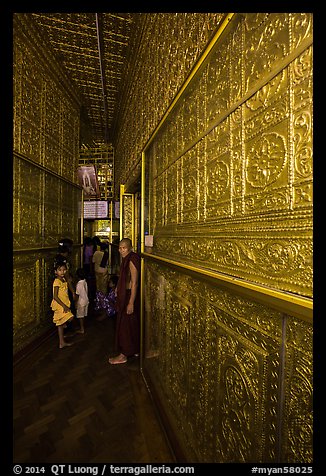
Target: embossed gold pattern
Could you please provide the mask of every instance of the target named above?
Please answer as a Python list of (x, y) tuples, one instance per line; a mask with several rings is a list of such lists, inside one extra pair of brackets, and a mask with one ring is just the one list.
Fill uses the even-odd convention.
[[(14, 125), (13, 235), (14, 255), (14, 352), (18, 351), (44, 332), (52, 323), (50, 304), (52, 296), (53, 260), (60, 239), (65, 237), (73, 239), (76, 246), (80, 240), (80, 221), (78, 209), (81, 198), (81, 189), (76, 183), (76, 174), (79, 152), (79, 101), (50, 52), (42, 47), (37, 31), (23, 14), (15, 14), (14, 19)], [(79, 247), (73, 249), (72, 261), (75, 266), (79, 261)]]
[[(138, 236), (135, 230), (135, 202), (132, 187), (141, 175), (141, 156), (146, 169), (142, 171), (142, 250), (145, 232), (153, 235), (152, 260), (144, 253), (142, 263), (143, 320), (142, 371), (156, 391), (170, 425), (189, 462), (312, 462), (312, 325), (309, 313), (290, 313), (291, 306), (277, 307), (273, 299), (258, 298), (259, 288), (277, 292), (279, 302), (287, 298), (312, 300), (312, 15), (308, 13), (246, 13), (242, 14), (202, 13), (138, 14), (131, 39), (131, 14), (123, 14), (126, 30), (120, 32), (130, 43), (129, 63), (113, 133), (115, 149), (115, 195), (122, 183), (120, 236)], [(15, 26), (19, 22), (14, 44), (14, 246), (14, 339), (18, 349), (50, 324), (47, 305), (50, 301), (51, 247), (66, 233), (65, 222), (73, 226), (70, 237), (77, 243), (80, 234), (77, 210), (81, 191), (75, 184), (80, 130), (86, 130), (79, 117), (80, 99), (49, 51), (42, 49), (39, 35), (23, 14), (15, 16)], [(61, 37), (54, 27), (61, 14), (34, 14), (37, 21), (52, 28), (52, 42)], [(87, 14), (71, 14), (79, 27), (89, 24)], [(90, 70), (81, 68), (76, 78), (90, 77)], [(101, 105), (93, 111), (100, 130)], [(226, 279), (211, 279), (213, 273)], [(250, 293), (242, 292), (247, 283)]]
[[(307, 302), (312, 296), (312, 14), (265, 14), (235, 15), (173, 107), (151, 137), (144, 150), (146, 185), (143, 191), (151, 219), (144, 229), (155, 237), (151, 255), (144, 254), (143, 288), (144, 298), (144, 357), (143, 366), (145, 377), (155, 389), (170, 425), (189, 461), (208, 462), (312, 462), (312, 327), (311, 316), (304, 321), (282, 309), (282, 295), (303, 297)], [(268, 299), (258, 299), (259, 292), (243, 293), (242, 283), (252, 283), (276, 291), (281, 306)], [(234, 287), (218, 279), (212, 284), (210, 277), (215, 273), (234, 281)]]
[[(292, 14), (244, 16), (226, 39), (217, 44), (190, 86), (190, 92), (186, 91), (151, 142), (146, 152), (148, 164), (152, 164), (152, 211), (155, 242), (153, 251), (159, 255), (170, 257), (266, 285), (308, 297), (312, 297), (312, 243), (311, 239), (312, 219), (312, 185), (311, 108), (312, 104), (311, 51), (311, 22), (308, 15), (299, 19), (307, 24), (304, 37), (307, 47), (302, 52), (302, 44), (297, 42), (291, 44), (293, 19)], [(239, 71), (242, 79), (235, 109), (230, 92), (239, 81)], [(306, 84), (304, 103), (299, 99), (303, 94), (293, 94), (293, 84)], [(235, 48), (237, 68), (233, 74)], [(200, 117), (200, 124), (195, 125), (193, 117)], [(197, 114), (199, 103), (204, 114)], [(294, 57), (291, 63), (286, 58), (290, 54)], [(280, 71), (279, 64), (282, 60), (285, 65)], [(177, 236), (173, 226), (178, 226)]]

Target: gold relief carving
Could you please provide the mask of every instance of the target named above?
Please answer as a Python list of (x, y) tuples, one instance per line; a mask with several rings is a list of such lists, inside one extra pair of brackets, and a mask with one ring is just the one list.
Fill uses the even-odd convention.
[(32, 157), (36, 160), (35, 154), (33, 150), (32, 145), (34, 142), (34, 135), (36, 131), (30, 123), (31, 122), (27, 121), (24, 117), (21, 120), (21, 130), (22, 130), (20, 146), (20, 151), (27, 156)]
[[(177, 91), (181, 86), (194, 63), (207, 44), (207, 38), (211, 38), (224, 14), (218, 13), (209, 13), (201, 14), (193, 13), (187, 14), (183, 13), (178, 15), (166, 14), (147, 14), (142, 34), (145, 39), (140, 46), (139, 50), (135, 52), (135, 70), (139, 69), (140, 73), (138, 82), (134, 82), (134, 76), (130, 75), (130, 79), (133, 83), (134, 101), (130, 102), (129, 98), (125, 97), (120, 120), (121, 126), (117, 138), (116, 156), (123, 157), (132, 157), (131, 166), (137, 159), (146, 141), (156, 127), (162, 116), (162, 112), (167, 110)], [(133, 131), (132, 117), (141, 117), (144, 112), (144, 141), (135, 142), (130, 133), (124, 135), (122, 131)], [(126, 167), (117, 167), (115, 177), (116, 183), (128, 183), (127, 178), (123, 176), (129, 173)], [(194, 121), (202, 112), (204, 106), (200, 101)], [(149, 79), (157, 76), (161, 80), (155, 83)], [(182, 137), (178, 137), (178, 147), (182, 145)], [(181, 115), (178, 120), (178, 129), (182, 122)], [(160, 35), (155, 34), (160, 30)], [(199, 101), (197, 95), (195, 101)]]
[(243, 30), (242, 23), (240, 23), (238, 28), (230, 34), (229, 40), (230, 48), (230, 86), (229, 84), (230, 92), (230, 105), (235, 103), (240, 100), (244, 93), (243, 87), (244, 81), (244, 70), (242, 58), (243, 38)]
[(243, 118), (243, 108), (239, 106), (230, 116), (230, 143), (231, 155), (230, 178), (230, 187), (231, 207), (232, 215), (242, 215), (244, 212), (244, 202), (243, 197), (245, 189), (245, 166), (243, 158), (243, 130), (241, 125)]
[(250, 13), (245, 16), (244, 27), (245, 31), (247, 35), (252, 33), (263, 25), (267, 21), (270, 14), (268, 13)]
[(52, 299), (52, 292), (53, 270), (51, 252), (39, 250), (37, 253), (31, 251), (20, 254), (14, 254), (14, 273), (13, 292), (14, 296), (13, 305), (14, 312), (13, 317), (14, 353), (23, 348), (30, 342), (43, 333), (45, 329), (52, 326), (50, 303)]
[(279, 312), (257, 303), (248, 299), (245, 299), (236, 294), (231, 293), (206, 284), (204, 288), (205, 294), (205, 298), (209, 303), (222, 310), (230, 316), (230, 318), (235, 318), (242, 322), (249, 324), (251, 328), (255, 329), (261, 333), (271, 337), (277, 338), (281, 338), (281, 323), (283, 315)]
[(267, 108), (261, 109), (252, 117), (250, 121), (246, 122), (245, 128), (246, 140), (252, 139), (257, 137), (257, 130), (260, 134), (264, 132), (267, 134), (274, 129), (278, 128), (283, 133), (286, 138), (287, 136), (287, 119), (289, 115), (289, 102), (287, 94), (277, 98), (279, 99)]
[(186, 148), (188, 144), (197, 139), (198, 135), (199, 127), (199, 120), (198, 120), (200, 109), (198, 106), (197, 90), (195, 89), (193, 84), (190, 90), (182, 100), (181, 103), (180, 113), (178, 118), (179, 122), (183, 126), (179, 135), (180, 137), (180, 147), (178, 148), (179, 154)]
[[(278, 114), (283, 110), (287, 110), (286, 105), (281, 105), (278, 103), (282, 100), (288, 86), (287, 70), (284, 69), (265, 85), (261, 88), (251, 97), (244, 103), (247, 109), (246, 114), (246, 119), (250, 118), (250, 113), (253, 114), (262, 107), (266, 108), (268, 106), (275, 104), (274, 108), (271, 113), (269, 108), (266, 113), (266, 124), (275, 123), (274, 116)], [(283, 113), (281, 117), (285, 117)], [(279, 120), (275, 121), (279, 123)]]
[(310, 264), (312, 255), (312, 240), (296, 238), (282, 240), (278, 239), (267, 239), (262, 235), (259, 242), (257, 239), (248, 240), (242, 239), (234, 240), (219, 238), (212, 239), (201, 235), (201, 239), (178, 237), (177, 244), (169, 238), (156, 238), (155, 247), (159, 253), (168, 256), (183, 257), (183, 262), (197, 263), (200, 267), (204, 261), (207, 268), (223, 272), (275, 287), (282, 290), (296, 293), (311, 297), (312, 293), (312, 268)]
[(49, 137), (45, 137), (44, 156), (44, 160), (48, 169), (60, 174), (60, 151), (58, 142), (54, 141), (50, 138)]
[(25, 199), (21, 200), (20, 213), (20, 218), (19, 222), (20, 226), (19, 235), (17, 238), (20, 247), (36, 246), (41, 244), (41, 225), (40, 221), (41, 217), (41, 205), (36, 199), (32, 200)]
[(264, 133), (248, 148), (246, 164), (246, 176), (247, 182), (254, 188), (264, 188), (268, 186), (279, 178), (285, 166), (287, 156), (286, 143), (285, 139), (279, 134), (272, 132), (268, 133)]
[[(14, 216), (14, 238), (15, 242), (18, 247), (33, 246), (37, 246), (37, 244), (41, 244), (42, 220), (41, 196), (43, 188), (42, 180), (43, 174), (37, 167), (17, 159), (15, 162), (16, 175), (18, 173), (15, 194), (16, 205), (14, 209), (16, 213)], [(16, 167), (19, 162), (19, 168)]]
[(230, 194), (231, 190), (230, 185), (230, 158), (229, 127), (229, 121), (226, 120), (208, 134), (206, 140), (206, 161), (205, 184), (204, 188), (206, 197), (206, 219), (215, 218), (220, 215), (224, 216), (230, 212)]
[(166, 223), (169, 224), (177, 223), (178, 219), (179, 203), (180, 199), (179, 182), (178, 163), (174, 163), (168, 170), (166, 174), (167, 179), (166, 184), (166, 194), (169, 198), (167, 202), (167, 214)]
[(123, 195), (123, 224), (122, 231), (123, 237), (130, 237), (130, 239), (133, 235), (132, 230), (133, 223), (132, 222), (132, 196), (127, 195)]
[[(263, 209), (271, 210), (286, 209), (290, 209), (291, 193), (289, 178), (288, 152), (285, 136), (276, 131), (261, 134), (257, 139), (249, 141), (246, 145), (246, 193), (244, 198), (245, 202), (245, 208), (248, 212), (255, 211), (260, 211)], [(286, 124), (282, 123), (277, 126), (278, 131), (284, 131)]]
[(14, 331), (13, 329), (14, 336), (23, 328), (28, 325), (33, 323), (37, 314), (36, 288), (37, 282), (36, 267), (34, 262), (27, 262), (29, 258), (25, 258), (25, 264), (21, 264), (14, 270), (13, 287), (14, 300), (13, 305), (13, 315)]
[(178, 140), (178, 124), (177, 120), (178, 118), (176, 116), (172, 118), (171, 122), (169, 122), (167, 129), (166, 142), (166, 146), (165, 150), (166, 154), (165, 156), (166, 160), (166, 166), (167, 166), (175, 160), (177, 153), (178, 148), (177, 144)]
[[(62, 215), (61, 211), (62, 201), (62, 188), (60, 182), (57, 178), (49, 174), (46, 174), (45, 181), (44, 208), (44, 218), (45, 230), (46, 230), (44, 238), (45, 240), (45, 245), (52, 245), (58, 241), (63, 236), (60, 236), (62, 228)], [(71, 221), (69, 218), (69, 222)]]
[(260, 259), (256, 259), (256, 263), (266, 269), (266, 271), (268, 267), (271, 274), (277, 274), (282, 273), (285, 271), (292, 272), (301, 267), (303, 263), (297, 258), (303, 258), (299, 256), (298, 249), (294, 244), (290, 243), (284, 243), (277, 241), (272, 241), (261, 248)]
[(305, 207), (308, 205), (312, 205), (312, 203), (313, 197), (312, 199), (313, 188), (312, 183), (308, 184), (303, 184), (299, 186), (295, 186), (294, 191), (294, 201), (295, 207), (301, 207), (301, 206)]
[(39, 130), (41, 126), (41, 115), (42, 93), (42, 85), (38, 84), (38, 78), (29, 78), (23, 77), (22, 79), (24, 87), (22, 88), (21, 105), (21, 112), (22, 118), (29, 121), (34, 129)]
[(173, 321), (171, 321), (171, 331), (172, 335), (171, 348), (172, 353), (171, 357), (179, 355), (178, 362), (173, 357), (171, 360), (171, 390), (178, 405), (182, 412), (186, 413), (187, 393), (187, 384), (186, 380), (188, 372), (189, 348), (189, 326), (191, 311), (191, 305), (190, 301), (186, 300), (181, 296), (172, 292), (170, 303), (172, 306), (170, 313), (173, 317)]
[(313, 462), (312, 447), (313, 423), (313, 378), (312, 355), (312, 337), (313, 331), (312, 326), (307, 323), (288, 317), (288, 322), (286, 338), (286, 359), (287, 365), (285, 373), (286, 388), (283, 413), (284, 417), (284, 427), (283, 432), (284, 438), (283, 455), (282, 453), (283, 460), (291, 462), (298, 462), (302, 461), (309, 462)]
[(294, 139), (295, 172), (298, 178), (312, 178), (312, 121), (310, 111), (302, 111), (296, 114), (294, 118), (294, 130), (295, 132)]
[(266, 14), (263, 22), (258, 25), (253, 29), (251, 24), (248, 28), (248, 19), (250, 21), (252, 14), (246, 15), (244, 21), (245, 27), (244, 42), (245, 48), (243, 54), (243, 58), (245, 70), (245, 81), (246, 91), (252, 88), (268, 74), (273, 68), (279, 62), (289, 53), (289, 39), (288, 14)]
[(216, 442), (218, 459), (224, 462), (235, 462), (258, 461), (262, 459), (255, 457), (259, 452), (259, 443), (258, 439), (252, 439), (255, 432), (255, 423), (253, 416), (255, 413), (255, 401), (240, 370), (230, 364), (225, 364), (224, 377), (221, 383), (223, 390), (221, 409), (220, 433)]
[(17, 44), (13, 44), (13, 99), (14, 97), (13, 106), (13, 132), (14, 150), (20, 151), (21, 118), (22, 94), (22, 52)]
[(273, 190), (269, 194), (258, 192), (255, 196), (247, 197), (245, 199), (245, 208), (248, 213), (253, 212), (258, 212), (264, 209), (266, 210), (287, 209), (289, 208), (291, 199), (291, 194), (289, 188), (283, 188), (285, 189)]
[[(299, 86), (303, 83), (305, 79), (312, 79), (312, 46), (308, 48), (290, 64), (290, 69), (293, 76), (293, 87)], [(309, 83), (309, 87), (305, 88), (304, 91), (308, 96), (311, 101), (312, 97), (312, 92), (311, 83)], [(296, 93), (294, 99), (296, 100), (301, 96)], [(299, 87), (297, 92), (298, 93), (300, 91)]]
[(162, 158), (165, 154), (164, 149), (164, 143), (161, 139), (160, 134), (158, 140), (153, 142), (150, 147), (153, 152), (153, 178), (156, 178), (163, 170), (162, 162)]
[(287, 344), (295, 349), (307, 357), (312, 355), (313, 349), (313, 326), (306, 322), (292, 318), (288, 315), (286, 334), (287, 332)]
[(307, 38), (312, 37), (313, 33), (313, 15), (310, 13), (289, 13), (290, 18), (291, 32), (291, 49), (295, 49), (297, 47)]
[[(201, 14), (198, 14), (202, 16), (203, 26), (199, 29), (200, 39), (198, 43), (197, 41), (199, 51), (201, 51), (200, 47), (199, 49), (199, 44), (203, 45), (207, 44), (208, 41), (212, 35), (212, 32), (216, 31), (216, 28), (222, 20), (224, 15), (224, 13), (205, 13)], [(194, 21), (196, 22), (198, 27), (198, 20)]]
[(292, 75), (294, 84), (293, 91), (293, 105), (294, 109), (293, 118), (293, 134), (294, 138), (293, 145), (294, 167), (294, 195), (293, 199), (295, 208), (311, 208), (313, 199), (312, 176), (313, 172), (312, 127), (312, 82), (311, 73), (312, 69), (311, 60), (311, 47), (295, 60), (291, 66)]
[[(205, 446), (204, 435), (198, 433), (195, 445), (192, 436), (198, 430), (202, 431), (205, 424), (205, 412), (207, 385), (205, 377), (205, 322), (192, 318), (198, 307), (198, 297), (196, 293), (187, 293), (187, 299), (184, 298), (187, 289), (196, 289), (197, 281), (167, 268), (162, 268), (154, 264), (146, 264), (146, 273), (148, 277), (146, 281), (146, 311), (145, 320), (147, 341), (146, 356), (147, 354), (146, 364), (153, 373), (158, 365), (168, 399), (172, 404), (170, 410), (173, 414), (183, 437), (187, 432), (186, 445), (198, 451), (198, 445)], [(176, 401), (180, 402), (183, 408), (182, 413), (174, 411)], [(181, 362), (181, 370), (174, 356), (180, 354)], [(177, 286), (170, 287), (170, 283), (178, 283)], [(186, 374), (190, 376), (185, 379)]]
[[(294, 462), (311, 461), (311, 370), (312, 326), (288, 316), (284, 387), (286, 396), (284, 409), (280, 413), (278, 404), (281, 400), (280, 369), (284, 315), (265, 306), (205, 283), (205, 279), (197, 280), (177, 271), (172, 271), (164, 265), (146, 262), (146, 296), (145, 321), (145, 336), (149, 330), (152, 335), (144, 365), (159, 385), (165, 408), (172, 419), (177, 436), (189, 451), (189, 455), (196, 461), (221, 462), (275, 461), (278, 457), (279, 428), (283, 429), (281, 437), (281, 461)], [(180, 362), (174, 356), (183, 354)]]
[[(244, 14), (235, 32), (224, 39), (227, 58), (221, 65), (216, 56), (223, 48), (219, 44), (204, 69), (198, 71), (198, 78), (190, 84), (188, 99), (197, 102), (201, 116), (197, 139), (190, 142), (192, 148), (182, 156), (176, 188), (182, 183), (182, 223), (166, 227), (165, 215), (170, 206), (170, 187), (175, 171), (164, 159), (164, 152), (157, 154), (159, 167), (166, 172), (165, 176), (155, 178), (156, 222), (154, 228), (154, 253), (182, 263), (202, 267), (303, 296), (312, 296), (312, 242), (311, 238), (312, 170), (311, 156), (312, 144), (312, 55), (310, 46), (295, 58), (294, 52), (309, 37), (309, 14), (262, 14)], [(311, 457), (311, 422), (308, 408), (311, 356), (303, 349), (313, 340), (309, 331), (301, 346), (297, 337), (292, 346), (289, 325), (286, 334), (285, 381), (280, 382), (281, 357), (284, 315), (267, 307), (196, 280), (191, 283), (179, 273), (168, 274), (162, 292), (167, 300), (176, 301), (158, 333), (165, 336), (165, 346), (156, 378), (162, 385), (165, 404), (172, 406), (171, 413), (181, 440), (198, 461), (276, 461), (279, 457), (278, 450), (282, 448), (281, 461), (295, 461), (295, 447), (299, 448), (299, 461), (306, 461), (305, 456)], [(171, 330), (176, 316), (187, 315), (181, 301), (182, 289), (187, 297), (191, 289), (201, 289), (200, 305), (190, 293), (191, 310), (190, 331), (186, 339), (195, 358), (181, 364), (188, 369), (185, 401), (178, 393), (184, 382), (181, 375), (171, 377), (172, 341), (178, 339)], [(165, 144), (170, 143), (169, 116), (149, 147), (163, 150)], [(172, 139), (179, 145), (187, 143), (187, 118), (181, 112), (181, 122), (175, 108), (176, 133), (183, 136)], [(229, 101), (230, 114), (224, 109), (218, 118), (218, 101)], [(301, 406), (295, 395), (299, 393), (300, 381), (306, 402)], [(229, 75), (229, 97), (224, 95), (224, 78)], [(175, 295), (171, 295), (168, 282), (179, 283)], [(198, 171), (191, 170), (194, 160), (187, 160), (192, 155), (197, 157)], [(285, 389), (285, 404), (282, 410), (276, 403), (282, 401), (281, 389)], [(154, 268), (158, 275), (167, 273), (163, 264)], [(172, 380), (178, 380), (175, 391), (171, 392)], [(179, 400), (181, 409), (172, 403)], [(292, 62), (286, 57), (292, 51)], [(213, 93), (217, 90), (221, 93), (217, 98)], [(179, 102), (187, 98), (187, 90)], [(213, 119), (220, 122), (208, 124)]]
[(145, 358), (152, 358), (156, 364), (157, 360), (161, 358), (161, 351), (164, 347), (164, 342), (162, 342), (162, 336), (161, 332), (162, 328), (161, 317), (165, 312), (166, 308), (166, 300), (164, 287), (165, 281), (164, 277), (153, 271), (153, 273), (150, 268), (145, 270), (148, 277), (146, 282), (145, 293), (145, 315), (146, 335), (145, 354)]
[[(275, 335), (263, 335), (256, 319), (255, 329), (234, 318), (232, 309), (240, 305), (246, 318), (251, 322), (250, 309), (251, 305), (255, 306), (257, 312), (264, 307), (242, 300), (237, 303), (238, 297), (230, 293), (224, 293), (223, 299), (226, 303), (231, 298), (230, 314), (223, 312), (219, 307), (219, 301), (209, 306), (208, 314), (210, 322), (208, 338), (216, 349), (216, 355), (209, 358), (212, 363), (209, 367), (208, 380), (217, 384), (212, 387), (209, 397), (211, 406), (216, 409), (210, 420), (210, 429), (209, 436), (215, 443), (212, 461), (229, 462), (262, 461), (264, 453), (268, 451), (275, 455), (276, 425), (276, 412), (279, 352), (280, 342)], [(277, 334), (280, 335), (281, 322), (280, 315), (275, 314), (274, 325), (268, 331), (278, 330)], [(267, 316), (269, 309), (265, 307), (265, 315)], [(247, 305), (241, 307), (241, 301)], [(214, 292), (212, 287), (212, 297)]]
[(288, 415), (287, 417), (288, 443), (285, 447), (285, 451), (284, 460), (292, 462), (299, 462), (303, 461), (308, 463), (313, 461), (312, 446), (313, 425), (312, 412), (312, 388), (310, 375), (306, 375), (305, 370), (310, 363), (302, 359), (298, 363), (296, 375), (292, 380), (291, 385), (291, 402), (287, 407), (286, 411)]
[[(52, 263), (47, 264), (48, 251), (42, 251), (43, 246), (55, 247), (59, 239), (66, 235), (69, 228), (71, 238), (77, 243), (80, 237), (78, 210), (78, 200), (81, 196), (80, 190), (70, 184), (63, 187), (61, 178), (51, 175), (51, 171), (65, 174), (65, 179), (74, 175), (74, 157), (78, 158), (79, 111), (76, 99), (61, 73), (57, 75), (56, 64), (53, 58), (45, 64), (49, 56), (45, 48), (40, 51), (40, 44), (34, 36), (33, 25), (22, 15), (16, 14), (15, 21), (15, 85), (14, 108), (16, 112), (15, 118), (18, 122), (13, 151), (20, 152), (14, 158), (14, 235), (13, 240), (15, 252), (14, 259), (14, 351), (24, 347), (44, 331), (52, 322), (49, 318), (52, 293)], [(37, 253), (28, 250), (28, 248), (40, 248)], [(18, 252), (25, 247), (23, 254)], [(70, 197), (69, 201), (61, 197)], [(67, 90), (70, 97), (67, 101)]]
[(229, 103), (230, 85), (229, 67), (230, 61), (230, 53), (228, 45), (224, 43), (214, 52), (214, 56), (211, 57), (208, 64), (206, 76), (207, 83), (206, 96), (205, 101), (207, 105), (207, 122), (209, 123), (222, 112), (228, 109), (230, 105)]
[[(190, 322), (190, 349), (188, 391), (188, 427), (191, 428), (191, 437), (189, 438), (192, 442), (192, 447), (194, 448), (199, 460), (208, 456), (207, 433), (207, 427), (208, 415), (210, 412), (210, 407), (208, 399), (208, 389), (210, 385), (207, 376), (207, 363), (212, 357), (207, 348), (207, 328), (205, 320), (199, 318), (200, 313), (206, 315), (205, 301), (197, 298), (196, 305), (193, 306), (193, 318)], [(195, 279), (190, 286), (191, 289), (197, 289), (199, 284)], [(195, 439), (192, 435), (197, 435)]]
[[(15, 43), (17, 50), (17, 59), (19, 51), (22, 64), (20, 68), (16, 68), (15, 73), (20, 76), (15, 79), (16, 83), (21, 85), (21, 96), (15, 95), (15, 109), (19, 110), (21, 123), (17, 133), (21, 135), (15, 142), (15, 149), (34, 161), (43, 165), (59, 174), (64, 171), (65, 177), (76, 181), (72, 172), (71, 159), (75, 157), (72, 161), (77, 161), (77, 156), (79, 135), (79, 111), (76, 105), (69, 104), (70, 97), (66, 100), (67, 91), (60, 86), (58, 92), (58, 77), (52, 78), (53, 71), (42, 70), (44, 59), (34, 48), (34, 40), (32, 33), (26, 42), (23, 32), (19, 29), (19, 35), (22, 34), (23, 41), (19, 38), (18, 33), (15, 37)], [(62, 152), (66, 158), (67, 166), (61, 167)], [(63, 117), (70, 121), (63, 126)], [(69, 155), (68, 149), (73, 152), (73, 155)], [(74, 130), (69, 131), (72, 123)], [(47, 57), (47, 52), (44, 48), (43, 52)], [(67, 150), (61, 152), (65, 146)]]
[(54, 244), (52, 243), (57, 243), (62, 236), (60, 236), (60, 230), (64, 229), (62, 228), (62, 215), (59, 206), (55, 206), (51, 209), (49, 206), (45, 212), (46, 228), (46, 234), (44, 244), (50, 246)]
[(155, 201), (155, 211), (154, 215), (155, 219), (155, 225), (159, 227), (160, 227), (164, 226), (165, 222), (165, 210), (164, 187), (164, 175), (160, 175), (155, 182), (155, 195), (154, 193)]
[[(206, 180), (206, 184), (207, 204), (208, 208), (217, 200), (218, 200), (225, 195), (229, 188), (230, 178), (229, 166), (225, 161), (219, 160), (209, 162), (207, 165)], [(229, 161), (229, 157), (225, 157), (226, 160)]]
[(182, 172), (182, 222), (198, 222), (198, 200), (200, 192), (199, 190), (198, 175), (198, 159), (196, 155), (196, 149), (190, 149), (182, 158), (181, 168)]
[[(47, 102), (44, 111), (45, 116), (44, 119), (44, 128), (45, 140), (48, 141), (49, 139), (53, 142), (59, 145), (60, 143), (60, 133), (61, 121), (59, 121), (60, 113), (59, 109), (55, 104)], [(48, 96), (47, 99), (48, 101)]]
[(218, 126), (208, 133), (206, 137), (205, 136), (206, 144), (207, 162), (220, 156), (228, 154), (230, 149), (230, 122), (228, 118), (225, 121), (221, 122)]

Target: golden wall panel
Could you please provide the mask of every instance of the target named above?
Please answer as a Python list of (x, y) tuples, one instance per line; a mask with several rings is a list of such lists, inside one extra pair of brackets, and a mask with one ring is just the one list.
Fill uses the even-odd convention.
[(42, 207), (41, 203), (42, 199), (42, 185), (43, 175), (42, 171), (31, 164), (20, 160), (14, 156), (14, 181), (13, 185), (14, 197), (14, 216), (17, 217), (13, 222), (13, 236), (14, 246), (24, 247), (42, 245)]
[[(152, 164), (149, 188), (154, 192), (150, 204), (153, 218), (150, 233), (154, 235), (154, 253), (211, 269), (308, 297), (312, 296), (311, 265), (312, 251), (312, 86), (311, 15), (293, 17), (285, 14), (246, 14), (212, 51), (146, 150), (146, 165)], [(296, 40), (291, 41), (292, 33), (297, 35)]]
[[(133, 198), (131, 194), (124, 194), (122, 200), (122, 235), (120, 239), (124, 238), (128, 238), (133, 239), (133, 228), (134, 224), (133, 219)], [(135, 246), (135, 243), (132, 243), (133, 246)]]
[(311, 381), (312, 364), (311, 353), (311, 325), (233, 292), (215, 286), (202, 279), (196, 278), (164, 265), (145, 261), (145, 331), (144, 366), (188, 461), (195, 462), (268, 462), (277, 461), (303, 463), (312, 462)]
[(284, 441), (282, 459), (295, 463), (303, 461), (313, 461), (313, 369), (311, 364), (313, 359), (313, 328), (305, 322), (287, 317), (286, 337), (285, 396), (283, 436)]
[[(312, 462), (312, 323), (273, 309), (271, 302), (256, 300), (254, 291), (249, 297), (233, 289), (211, 284), (195, 270), (205, 269), (267, 288), (312, 298), (312, 15), (292, 13), (248, 13), (234, 16), (226, 32), (216, 43), (145, 148), (145, 207), (149, 208), (150, 221), (145, 221), (145, 231), (153, 235), (154, 243), (150, 256), (144, 255), (144, 373), (157, 395), (172, 430), (190, 462)], [(165, 265), (164, 260), (180, 263), (180, 267)], [(193, 270), (188, 274), (181, 269), (188, 266)]]
[(243, 37), (244, 46), (243, 51), (243, 58), (245, 81), (245, 92), (253, 88), (263, 79), (267, 76), (269, 72), (289, 54), (290, 50), (290, 38), (291, 30), (289, 25), (291, 14), (280, 14), (276, 13), (264, 14), (259, 13), (257, 14), (249, 14), (244, 17), (243, 28), (244, 32)]
[[(115, 130), (115, 152), (116, 162), (115, 173), (116, 191), (121, 183), (131, 183), (135, 178), (133, 172), (140, 173), (140, 169), (135, 166), (140, 163), (141, 152), (145, 144), (159, 122), (193, 65), (212, 36), (223, 17), (224, 13), (144, 13), (139, 36), (142, 40), (141, 45), (135, 45), (133, 72), (130, 76), (130, 81), (125, 87), (126, 94), (123, 101)], [(197, 122), (197, 115), (191, 114), (192, 120)], [(193, 113), (194, 105), (189, 103)], [(159, 77), (157, 81), (152, 80)]]
[[(76, 245), (80, 240), (80, 219), (78, 208), (81, 197), (81, 189), (77, 185), (76, 169), (78, 165), (79, 149), (79, 103), (76, 95), (72, 94), (65, 77), (56, 62), (50, 50), (47, 50), (34, 28), (32, 19), (22, 14), (14, 14), (14, 128), (13, 201), (14, 283), (13, 287), (14, 299), (14, 354), (39, 336), (52, 325), (52, 312), (49, 306), (52, 298), (53, 262), (59, 240), (64, 237), (71, 238)], [(74, 249), (72, 260), (75, 266), (79, 263), (79, 250)]]

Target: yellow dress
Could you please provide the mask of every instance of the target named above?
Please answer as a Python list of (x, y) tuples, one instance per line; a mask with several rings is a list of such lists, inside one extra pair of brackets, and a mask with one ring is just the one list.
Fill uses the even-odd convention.
[[(57, 326), (62, 325), (70, 319), (74, 315), (70, 311), (65, 313), (62, 306), (58, 302), (53, 299), (51, 303), (51, 308), (54, 312), (53, 321)], [(58, 297), (64, 304), (70, 308), (70, 302), (68, 292), (68, 283), (65, 281), (61, 281), (60, 279), (56, 278), (53, 283), (53, 296), (54, 294), (54, 287), (59, 287), (58, 293)]]

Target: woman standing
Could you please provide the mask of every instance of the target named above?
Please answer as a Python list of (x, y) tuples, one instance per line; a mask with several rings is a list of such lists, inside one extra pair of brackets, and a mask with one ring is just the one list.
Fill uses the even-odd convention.
[(95, 251), (92, 260), (94, 264), (94, 268), (96, 281), (96, 292), (100, 292), (107, 295), (108, 283), (108, 260), (109, 256), (108, 249), (108, 245), (105, 243), (100, 243), (100, 250)]

